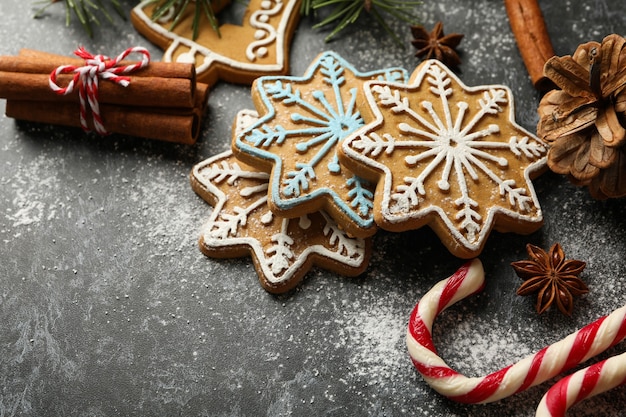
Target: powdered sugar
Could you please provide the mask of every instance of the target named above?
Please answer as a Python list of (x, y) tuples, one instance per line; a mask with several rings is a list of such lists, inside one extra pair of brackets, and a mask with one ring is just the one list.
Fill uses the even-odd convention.
[[(59, 208), (65, 207), (65, 203), (58, 198), (57, 194), (60, 187), (60, 181), (57, 175), (59, 161), (44, 155), (40, 155), (26, 164), (19, 163), (13, 172), (13, 176), (2, 178), (3, 182), (8, 185), (11, 193), (11, 208), (4, 214), (11, 227), (21, 229), (48, 220), (54, 219), (58, 214)], [(21, 233), (17, 229), (15, 233)]]
[(381, 384), (385, 381), (390, 381), (404, 372), (400, 371), (409, 364), (405, 351), (406, 319), (404, 312), (396, 309), (386, 303), (384, 299), (375, 300), (366, 298), (359, 309), (348, 309), (345, 313), (345, 319), (338, 323), (339, 327), (346, 337), (346, 347), (351, 351), (349, 362), (354, 377), (365, 380), (369, 385)]
[[(128, 198), (139, 205), (140, 211), (131, 215), (132, 221), (132, 227), (145, 233), (147, 240), (157, 245), (161, 251), (169, 252), (180, 252), (181, 248), (194, 246), (197, 236), (197, 229), (201, 221), (200, 214), (208, 208), (200, 203), (196, 205), (195, 196), (189, 187), (187, 178), (184, 174), (184, 168), (180, 167), (180, 172), (171, 171), (157, 171), (155, 175), (144, 178), (144, 173), (140, 173), (137, 177), (124, 186), (128, 189)], [(172, 188), (172, 178), (179, 178), (174, 183), (179, 185)]]

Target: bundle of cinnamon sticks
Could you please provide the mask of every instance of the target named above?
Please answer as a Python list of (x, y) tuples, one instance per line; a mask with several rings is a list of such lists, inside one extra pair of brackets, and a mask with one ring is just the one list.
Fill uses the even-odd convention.
[[(104, 126), (108, 132), (192, 145), (197, 140), (208, 99), (208, 85), (196, 82), (195, 68), (192, 64), (151, 62), (145, 67), (129, 74), (130, 82), (126, 87), (104, 80), (99, 83), (98, 102)], [(78, 90), (64, 96), (56, 93), (49, 87), (49, 78), (52, 71), (63, 65), (83, 65), (84, 60), (23, 48), (17, 56), (0, 56), (0, 98), (6, 99), (6, 116), (27, 121), (81, 127)], [(72, 74), (62, 74), (57, 77), (60, 84), (67, 85), (72, 79)], [(93, 122), (87, 118), (90, 128)]]

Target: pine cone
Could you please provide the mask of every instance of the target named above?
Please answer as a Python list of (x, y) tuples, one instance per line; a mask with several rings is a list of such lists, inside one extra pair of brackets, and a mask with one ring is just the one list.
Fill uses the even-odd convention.
[(580, 45), (572, 56), (553, 57), (544, 66), (544, 75), (560, 88), (547, 93), (540, 102), (538, 110), (540, 120), (537, 127), (538, 136), (549, 142), (551, 146), (548, 152), (548, 167), (554, 172), (567, 175), (574, 184), (587, 186), (592, 196), (599, 199), (626, 197), (626, 38), (613, 34), (603, 39), (602, 43), (591, 42)]

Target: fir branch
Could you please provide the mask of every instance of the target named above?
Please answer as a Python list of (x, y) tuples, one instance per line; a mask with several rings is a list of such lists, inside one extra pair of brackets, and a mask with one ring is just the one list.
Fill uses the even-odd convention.
[[(303, 16), (316, 15), (321, 9), (332, 7), (328, 15), (312, 27), (319, 28), (334, 25), (330, 34), (326, 36), (325, 41), (330, 41), (349, 25), (355, 23), (363, 13), (370, 15), (396, 42), (401, 43), (401, 39), (393, 31), (386, 16), (412, 24), (416, 24), (417, 18), (412, 12), (414, 7), (421, 4), (421, 0), (302, 0), (300, 12)], [(173, 30), (180, 22), (189, 7), (194, 7), (192, 22), (193, 40), (198, 38), (201, 25), (201, 20), (203, 13), (212, 29), (220, 36), (219, 25), (215, 11), (223, 0), (151, 0), (156, 5), (151, 16), (153, 20), (158, 20), (174, 9), (173, 19), (169, 30)], [(103, 15), (108, 22), (113, 23), (113, 17), (105, 5), (103, 0), (40, 0), (44, 5), (37, 10), (35, 18), (41, 17), (47, 8), (56, 3), (64, 3), (66, 10), (66, 26), (70, 24), (73, 13), (79, 21), (89, 36), (93, 36), (93, 24), (99, 25), (98, 14)], [(125, 15), (120, 4), (119, 0), (105, 0), (119, 16), (125, 19)]]
[[(79, 21), (89, 36), (93, 37), (93, 29), (92, 24), (100, 25), (98, 18), (98, 14), (103, 15), (108, 22), (113, 23), (113, 19), (102, 0), (43, 0), (38, 3), (45, 4), (36, 11), (34, 18), (41, 18), (47, 8), (56, 3), (63, 3), (65, 7), (66, 25), (70, 25), (73, 13)], [(109, 4), (121, 19), (125, 19), (125, 14), (120, 4), (119, 0), (108, 0)]]
[[(201, 24), (201, 19), (203, 11), (212, 29), (216, 31), (220, 36), (219, 25), (214, 10), (214, 6), (219, 6), (221, 0), (196, 0), (195, 2), (188, 0), (154, 0), (150, 3), (158, 3), (151, 16), (153, 20), (158, 20), (172, 9), (174, 10), (174, 18), (169, 30), (173, 30), (184, 16), (187, 9), (191, 4), (194, 8), (194, 13), (192, 21), (193, 40), (195, 41), (198, 37)], [(215, 5), (211, 3), (215, 1)]]
[(411, 24), (415, 24), (417, 19), (412, 12), (414, 7), (421, 4), (421, 0), (303, 0), (301, 8), (301, 14), (307, 16), (311, 14), (315, 14), (320, 9), (333, 6), (328, 16), (312, 27), (317, 28), (321, 28), (329, 25), (334, 24), (334, 27), (329, 35), (324, 40), (329, 41), (349, 25), (355, 23), (364, 11), (373, 17), (381, 26), (396, 42), (401, 43), (401, 39), (395, 34), (383, 16), (384, 14)]

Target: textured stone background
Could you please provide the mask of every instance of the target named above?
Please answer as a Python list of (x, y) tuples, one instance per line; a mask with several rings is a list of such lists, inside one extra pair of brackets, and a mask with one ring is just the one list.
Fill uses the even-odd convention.
[[(462, 262), (450, 256), (430, 230), (376, 234), (372, 264), (364, 275), (350, 280), (315, 268), (295, 292), (277, 298), (261, 290), (249, 259), (213, 260), (201, 254), (196, 243), (200, 227), (212, 209), (189, 188), (188, 175), (194, 164), (229, 147), (231, 121), (239, 109), (252, 107), (248, 87), (220, 84), (213, 89), (201, 138), (195, 146), (178, 146), (116, 135), (104, 138), (86, 136), (79, 130), (0, 119), (0, 416), (285, 416), (531, 416), (550, 382), (491, 405), (458, 405), (434, 393), (412, 368), (403, 342), (410, 309), (433, 284), (451, 274)], [(448, 363), (463, 373), (476, 376), (495, 371), (559, 339), (623, 304), (626, 282), (624, 201), (597, 202), (559, 176), (548, 173), (534, 182), (547, 220), (541, 230), (528, 237), (493, 233), (481, 257), (487, 273), (486, 291), (446, 311), (435, 325), (435, 342)], [(534, 131), (539, 96), (532, 88), (514, 41), (501, 0), (428, 0), (416, 11), (427, 28), (442, 19), (447, 32), (465, 33), (461, 79), (468, 85), (506, 83), (515, 94), (518, 123)], [(12, 0), (0, 2), (0, 54), (16, 54), (22, 46), (67, 55), (80, 43), (93, 52), (115, 55), (130, 45), (146, 45), (157, 60), (162, 53), (136, 33), (128, 21), (97, 29), (90, 40), (75, 21), (66, 28), (62, 5), (52, 6), (44, 19), (32, 20), (34, 2)], [(525, 258), (527, 241), (546, 247), (561, 241), (568, 256), (588, 262), (583, 276), (592, 291), (577, 302), (574, 315), (568, 319), (555, 310), (537, 317), (531, 299), (514, 295), (519, 282), (508, 263)], [(313, 22), (304, 18), (295, 36), (291, 53), (293, 74), (302, 74), (317, 53), (333, 48), (361, 71), (393, 66), (416, 67), (407, 26), (397, 23), (405, 48), (395, 44), (366, 19), (329, 44), (324, 43), (325, 33), (311, 29)], [(557, 55), (571, 54), (579, 43), (626, 31), (626, 17), (619, 2), (604, 0), (541, 1)], [(619, 389), (587, 401), (572, 410), (571, 416), (619, 415), (626, 406), (626, 390)], [(124, 0), (127, 11), (136, 3)], [(620, 344), (611, 353), (622, 352)]]

